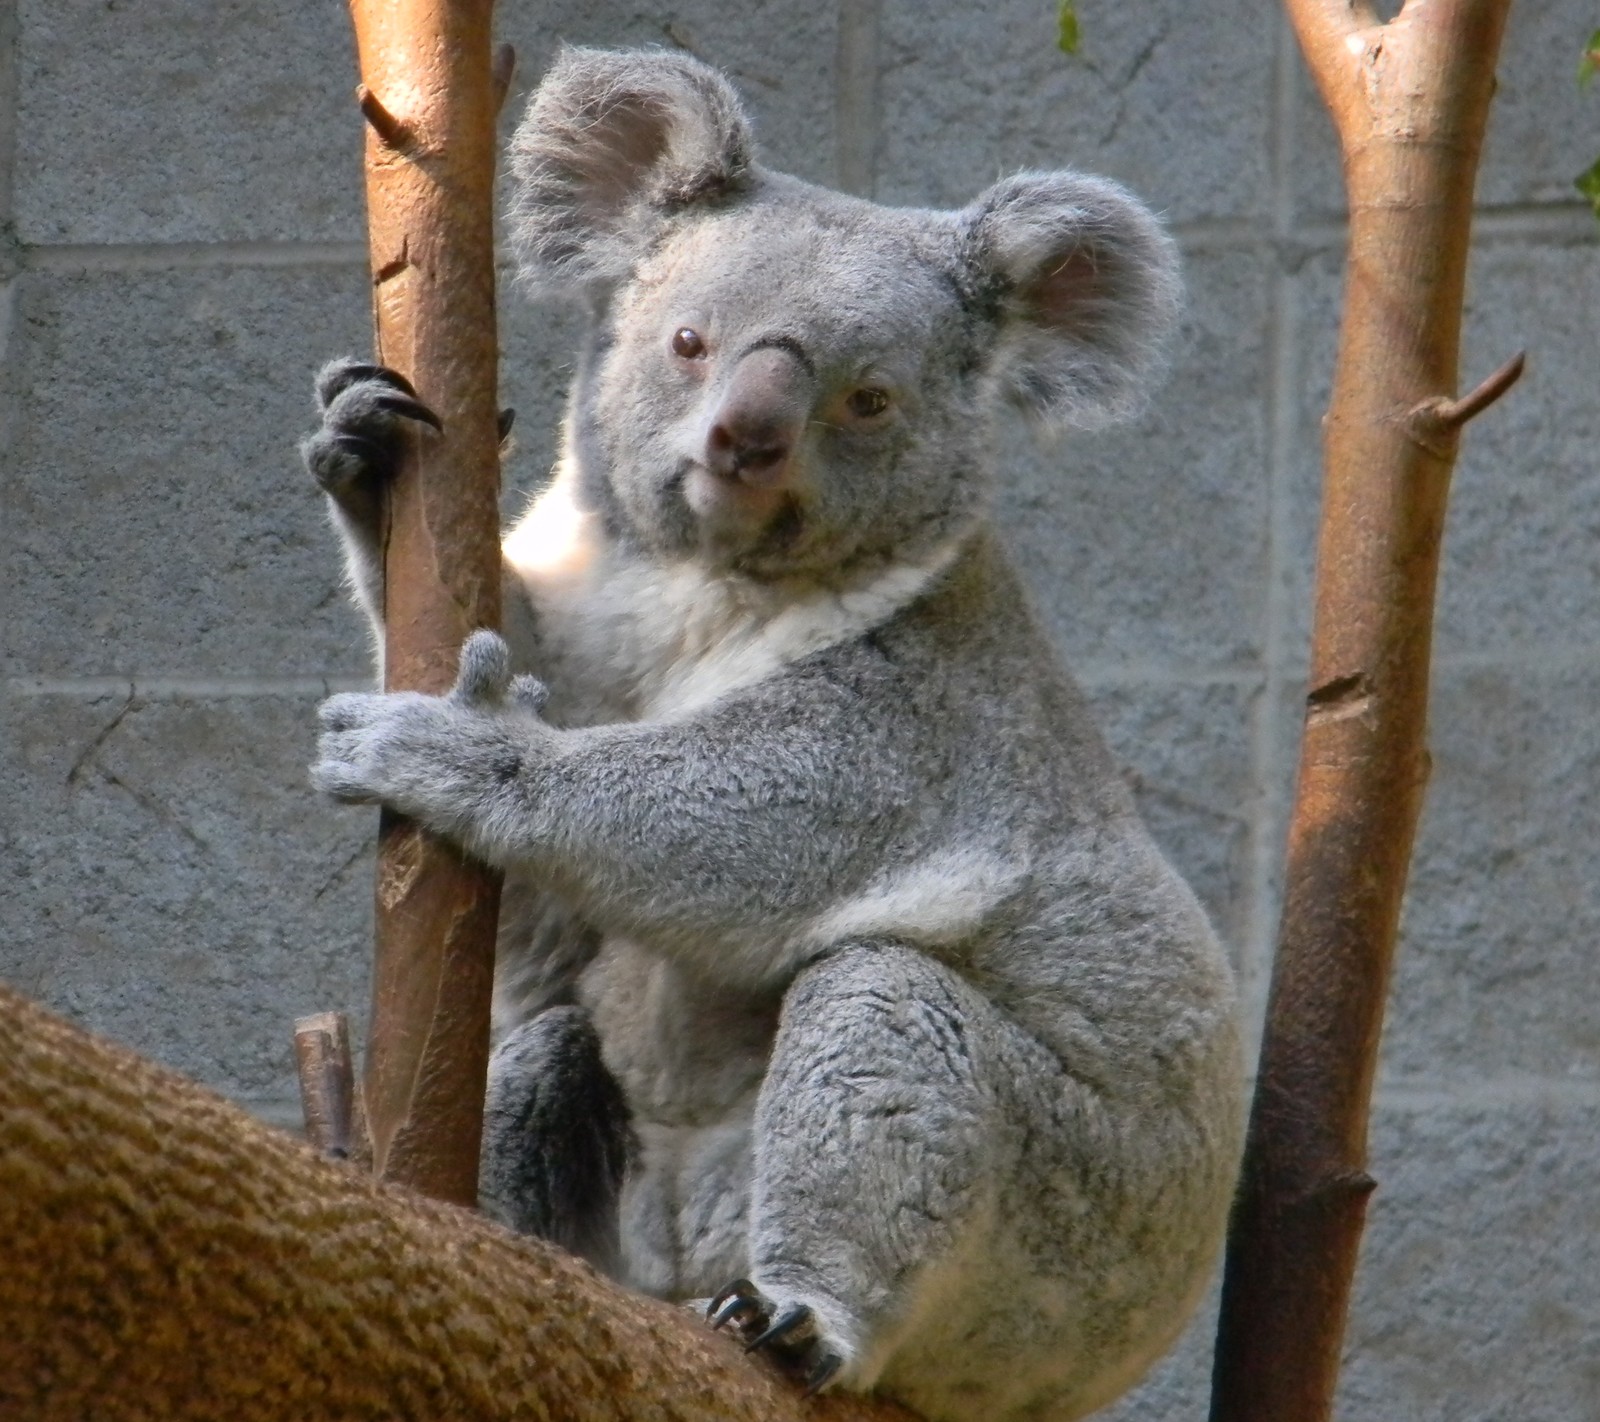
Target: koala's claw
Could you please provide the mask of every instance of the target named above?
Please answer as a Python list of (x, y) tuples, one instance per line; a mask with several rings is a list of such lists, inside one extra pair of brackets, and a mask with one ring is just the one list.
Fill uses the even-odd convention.
[(706, 1311), (706, 1320), (715, 1332), (745, 1313), (761, 1314), (761, 1298), (749, 1280), (740, 1279), (735, 1281), (709, 1302)]
[(803, 1383), (808, 1396), (825, 1388), (844, 1365), (841, 1357), (823, 1347), (812, 1308), (800, 1304), (782, 1311), (747, 1279), (737, 1279), (711, 1300), (706, 1309), (706, 1320), (714, 1331), (733, 1323), (747, 1353), (762, 1350)]
[(419, 398), (407, 378), (383, 366), (348, 358), (325, 366), (316, 379), (316, 395), (322, 415), (322, 426), (304, 439), (300, 447), (305, 464), (322, 489), (353, 511), (366, 491), (393, 472), (399, 449), (399, 420), (412, 420), (442, 432), (443, 423)]
[(813, 1322), (813, 1312), (808, 1306), (800, 1305), (788, 1310), (769, 1325), (765, 1330), (745, 1344), (745, 1350), (749, 1352), (767, 1346), (790, 1340), (791, 1336), (804, 1329)]
[(431, 409), (413, 396), (402, 393), (378, 395), (374, 401), (377, 408), (399, 416), (427, 424), (438, 432), (443, 432), (443, 422)]
[(805, 1396), (812, 1396), (823, 1390), (839, 1371), (844, 1361), (836, 1354), (829, 1352), (823, 1354), (806, 1378), (805, 1387)]

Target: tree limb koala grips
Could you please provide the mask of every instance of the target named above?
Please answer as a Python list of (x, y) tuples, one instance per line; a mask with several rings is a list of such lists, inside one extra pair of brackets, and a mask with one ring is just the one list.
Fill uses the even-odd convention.
[[(368, 131), (365, 171), (377, 362), (403, 372), (404, 387), (381, 397), (389, 413), (449, 434), (402, 440), (402, 456), (378, 493), (385, 680), (388, 687), (441, 694), (451, 688), (462, 643), (472, 629), (500, 621), (498, 428), (493, 223), (496, 109), (510, 76), (510, 55), (493, 53), (491, 0), (349, 0), (361, 69), (358, 103)], [(469, 1207), (476, 1202), (499, 877), (446, 841), (386, 809), (380, 824), (372, 1011), (364, 1073), (376, 1175)]]

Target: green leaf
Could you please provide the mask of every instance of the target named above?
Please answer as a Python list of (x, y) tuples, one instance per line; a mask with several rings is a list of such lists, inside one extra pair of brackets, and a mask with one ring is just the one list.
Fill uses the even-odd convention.
[[(1075, 0), (1060, 0), (1058, 8), (1058, 48), (1065, 54), (1074, 55), (1078, 52), (1080, 40), (1079, 27), (1075, 4)], [(1595, 38), (1600, 41), (1600, 32)]]
[(1597, 218), (1600, 218), (1600, 160), (1597, 160), (1590, 168), (1574, 180), (1574, 186), (1590, 203)]
[(1577, 77), (1580, 87), (1586, 87), (1600, 70), (1600, 30), (1596, 30), (1589, 39), (1581, 56)]

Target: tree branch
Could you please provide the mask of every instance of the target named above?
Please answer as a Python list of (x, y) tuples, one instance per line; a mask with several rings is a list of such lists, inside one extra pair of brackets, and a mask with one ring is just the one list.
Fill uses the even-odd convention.
[(1501, 398), (1521, 377), (1525, 368), (1526, 352), (1518, 352), (1465, 396), (1455, 400), (1444, 400), (1430, 407), (1430, 414), (1444, 427), (1457, 430)]
[(1277, 953), (1242, 1180), (1228, 1247), (1213, 1389), (1212, 1422), (1320, 1422), (1331, 1413), (1347, 1307), (1371, 1180), (1365, 1173), (1368, 1111), (1400, 909), (1427, 772), (1425, 736), (1434, 594), (1447, 495), (1461, 424), (1508, 388), (1521, 368), (1515, 361), (1462, 400), (1453, 399), (1475, 177), (1509, 0), (1435, 0), (1408, 4), (1388, 25), (1362, 28), (1365, 10), (1322, 0), (1287, 0), (1289, 13), (1339, 129), (1349, 196), (1349, 248), (1339, 356), (1325, 430), (1325, 470), (1310, 684)]
[(1343, 117), (1356, 92), (1356, 80), (1366, 45), (1362, 37), (1367, 32), (1382, 28), (1372, 0), (1286, 0), (1286, 7), (1302, 51), (1338, 128), (1343, 129)]
[(375, 94), (364, 83), (357, 86), (356, 92), (358, 107), (363, 116), (385, 146), (398, 152), (403, 152), (411, 146), (411, 134), (407, 126), (389, 112)]
[(548, 1245), (511, 1235), (472, 1213), (381, 1184), (260, 1123), (197, 1085), (73, 1027), (0, 987), (0, 1415), (38, 1422), (217, 1422), (357, 1422), (493, 1422), (552, 1417), (568, 1422), (907, 1422), (911, 1415), (887, 1402), (848, 1397), (802, 1400), (797, 1388), (680, 1309), (628, 1293)]
[[(499, 623), (498, 426), (492, 204), (497, 76), (491, 57), (492, 0), (350, 0), (363, 76), (361, 109), (367, 120), (366, 181), (377, 348), (381, 361), (408, 375), (423, 400), (442, 418), (443, 434), (410, 426), (407, 455), (385, 493), (385, 681), (390, 688), (444, 692), (453, 683), (459, 649), (471, 631)], [(382, 1177), (460, 1204), (475, 1204), (500, 878), (444, 841), (386, 810), (380, 819), (376, 893), (376, 949), (364, 1080), (375, 1170)]]
[(365, 1169), (371, 1166), (371, 1147), (354, 1070), (347, 1015), (341, 1012), (324, 1012), (296, 1020), (294, 1042), (307, 1138), (315, 1148), (331, 1158), (349, 1160)]

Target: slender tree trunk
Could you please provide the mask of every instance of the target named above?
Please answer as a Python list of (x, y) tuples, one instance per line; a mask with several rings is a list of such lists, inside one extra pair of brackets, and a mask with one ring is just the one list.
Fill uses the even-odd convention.
[(1213, 1422), (1318, 1422), (1331, 1412), (1348, 1299), (1372, 1180), (1366, 1175), (1367, 1117), (1400, 907), (1427, 773), (1425, 730), (1434, 592), (1447, 494), (1461, 426), (1517, 378), (1520, 357), (1463, 401), (1448, 398), (1455, 389), (1473, 190), (1508, 0), (1411, 0), (1385, 25), (1367, 0), (1288, 0), (1289, 14), (1340, 135), (1349, 201), (1349, 251), (1340, 347), (1325, 435), (1325, 471), (1310, 685), (1280, 935), (1243, 1179), (1228, 1249), (1212, 1406)]
[[(443, 422), (443, 435), (415, 426), (407, 458), (388, 495), (385, 561), (386, 686), (442, 693), (453, 683), (459, 647), (474, 628), (498, 626), (500, 579), (495, 305), (492, 209), (497, 89), (491, 70), (491, 0), (351, 0), (362, 73), (361, 106), (367, 121), (366, 175), (378, 357), (405, 374)], [(385, 810), (381, 822), (376, 888), (376, 954), (365, 1072), (365, 1094), (376, 1174), (452, 1202), (475, 1204), (500, 878), (415, 824)]]
[(563, 1422), (906, 1422), (911, 1415), (887, 1403), (846, 1397), (803, 1401), (797, 1389), (679, 1308), (630, 1294), (554, 1248), (504, 1231), (473, 1213), (375, 1182), (363, 1172), (331, 1161), (185, 1079), (86, 1034), (0, 987), (0, 1417), (29, 1422), (368, 1422), (505, 1422), (555, 1418)]

